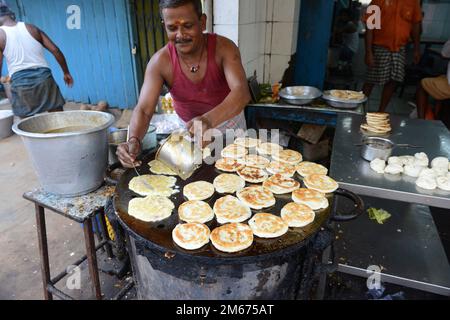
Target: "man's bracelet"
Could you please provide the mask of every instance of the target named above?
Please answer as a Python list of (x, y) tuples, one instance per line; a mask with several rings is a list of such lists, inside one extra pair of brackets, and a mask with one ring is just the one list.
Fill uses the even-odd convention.
[(138, 137), (134, 136), (133, 136), (128, 139), (128, 143), (132, 141), (133, 139), (137, 140), (137, 141), (139, 144), (139, 148), (143, 147), (142, 146), (142, 143), (140, 139)]

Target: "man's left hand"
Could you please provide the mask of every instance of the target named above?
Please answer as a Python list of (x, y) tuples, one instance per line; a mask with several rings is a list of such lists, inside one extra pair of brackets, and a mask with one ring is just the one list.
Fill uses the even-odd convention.
[(415, 49), (414, 52), (414, 62), (417, 66), (420, 62), (421, 58), (421, 54), (420, 49)]
[(66, 73), (65, 75), (64, 73), (64, 81), (68, 87), (72, 87), (74, 82), (74, 81), (70, 73)]
[(203, 116), (200, 116), (193, 119), (187, 123), (187, 129), (191, 135), (198, 139), (199, 142), (200, 140), (203, 148), (208, 142), (209, 141), (204, 141), (204, 137), (205, 133), (207, 130), (212, 128), (211, 124), (207, 118)]

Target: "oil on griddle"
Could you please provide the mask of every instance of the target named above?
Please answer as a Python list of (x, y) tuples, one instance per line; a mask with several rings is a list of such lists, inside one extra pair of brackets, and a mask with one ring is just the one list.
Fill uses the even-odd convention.
[[(289, 232), (279, 238), (269, 239), (263, 239), (255, 236), (252, 246), (246, 250), (231, 254), (220, 252), (210, 243), (198, 250), (190, 251), (185, 250), (176, 245), (172, 239), (172, 231), (176, 225), (183, 222), (179, 220), (177, 208), (187, 200), (182, 193), (183, 187), (189, 183), (202, 180), (212, 183), (215, 177), (223, 173), (211, 165), (203, 164), (186, 182), (177, 177), (177, 185), (181, 191), (169, 197), (175, 205), (175, 209), (171, 216), (163, 221), (152, 223), (141, 221), (127, 214), (129, 200), (140, 196), (128, 189), (129, 181), (137, 175), (133, 170), (127, 170), (123, 175), (117, 186), (114, 201), (115, 210), (122, 222), (130, 230), (141, 238), (162, 250), (206, 257), (223, 258), (232, 258), (258, 256), (273, 253), (280, 250), (295, 246), (301, 246), (321, 229), (329, 219), (333, 200), (332, 195), (327, 196), (331, 204), (327, 209), (315, 212), (316, 217), (313, 223), (303, 228), (289, 228)], [(288, 203), (293, 202), (290, 193), (285, 195), (274, 195), (277, 203), (273, 207), (260, 210), (252, 210), (253, 214), (260, 212), (270, 213), (280, 216), (281, 209)], [(150, 174), (148, 163), (155, 158), (155, 152), (144, 158), (143, 164), (138, 170), (141, 175)], [(212, 208), (216, 200), (224, 196), (216, 192), (210, 199), (205, 200)], [(212, 231), (219, 225), (215, 218), (206, 224)], [(301, 182), (301, 177), (296, 173), (295, 179)], [(247, 183), (246, 187), (252, 185)]]

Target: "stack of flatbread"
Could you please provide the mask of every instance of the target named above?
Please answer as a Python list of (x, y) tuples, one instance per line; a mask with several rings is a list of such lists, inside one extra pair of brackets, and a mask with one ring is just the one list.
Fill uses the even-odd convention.
[(366, 123), (362, 124), (361, 127), (362, 130), (378, 134), (386, 134), (391, 132), (392, 128), (390, 124), (390, 120), (389, 115), (388, 113), (367, 113), (366, 118)]

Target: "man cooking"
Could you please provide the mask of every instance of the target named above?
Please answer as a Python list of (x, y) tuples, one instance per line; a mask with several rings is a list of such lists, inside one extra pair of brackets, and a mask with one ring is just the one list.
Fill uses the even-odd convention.
[(53, 78), (52, 74), (44, 55), (44, 48), (50, 51), (54, 56), (60, 65), (64, 73), (64, 81), (70, 88), (73, 84), (73, 80), (68, 68), (64, 55), (48, 36), (36, 26), (22, 22), (16, 22), (15, 14), (5, 5), (1, 3), (0, 8), (0, 70), (2, 69), (3, 57), (6, 58), (9, 74), (11, 76), (12, 108), (15, 115), (23, 118), (47, 111), (62, 111), (65, 101), (61, 94), (58, 86)]
[(128, 142), (120, 145), (117, 154), (123, 166), (127, 167), (140, 166), (136, 158), (142, 150), (142, 140), (146, 133), (158, 102), (160, 93), (164, 84), (169, 88), (174, 102), (174, 107), (177, 114), (186, 124), (188, 130), (194, 135), (194, 128), (201, 127), (203, 133), (209, 129), (216, 128), (223, 132), (227, 129), (246, 129), (243, 111), (246, 105), (251, 99), (244, 69), (242, 64), (239, 50), (231, 40), (215, 34), (205, 34), (207, 17), (202, 13), (201, 0), (161, 0), (159, 5), (169, 41), (166, 46), (153, 55), (147, 67), (144, 81), (139, 100), (131, 119)]

